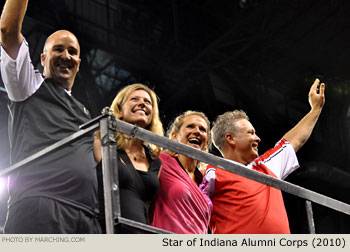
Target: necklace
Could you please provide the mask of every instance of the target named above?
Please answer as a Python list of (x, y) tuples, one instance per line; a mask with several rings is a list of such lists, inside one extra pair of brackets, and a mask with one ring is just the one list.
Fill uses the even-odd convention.
[[(137, 154), (131, 154), (133, 158), (134, 161), (140, 160), (144, 158), (145, 157), (141, 154), (139, 154), (135, 153)], [(136, 157), (139, 156), (138, 158)]]
[(125, 151), (129, 156), (129, 158), (134, 160), (135, 161), (139, 160), (139, 161), (143, 159), (145, 159), (145, 154), (143, 153), (130, 153), (129, 151)]

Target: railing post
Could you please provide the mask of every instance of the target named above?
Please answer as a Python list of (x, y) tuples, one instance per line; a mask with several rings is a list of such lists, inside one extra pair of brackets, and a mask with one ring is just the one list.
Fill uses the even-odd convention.
[(120, 217), (120, 205), (119, 188), (119, 184), (117, 162), (117, 157), (116, 134), (115, 136), (116, 127), (114, 115), (109, 113), (108, 108), (105, 108), (103, 113), (109, 115), (100, 120), (101, 141), (102, 147), (102, 172), (103, 176), (104, 198), (105, 211), (106, 233), (109, 234), (114, 234), (114, 221)]
[(315, 231), (315, 227), (313, 215), (312, 204), (310, 201), (306, 200), (305, 203), (306, 207), (306, 211), (308, 226), (309, 232), (310, 234), (314, 234), (316, 233)]

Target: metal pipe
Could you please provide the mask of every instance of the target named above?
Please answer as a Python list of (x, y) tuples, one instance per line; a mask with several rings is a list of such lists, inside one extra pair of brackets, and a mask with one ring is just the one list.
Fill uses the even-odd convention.
[(309, 233), (312, 234), (316, 234), (315, 229), (315, 225), (313, 216), (312, 203), (310, 201), (306, 200), (305, 202), (306, 208), (306, 212), (308, 225)]
[(114, 234), (114, 221), (120, 217), (120, 206), (119, 187), (119, 183), (117, 161), (117, 150), (116, 141), (115, 128), (114, 124), (115, 120), (113, 115), (108, 113), (108, 108), (104, 109), (104, 114), (108, 114), (108, 117), (102, 118), (100, 121), (101, 141), (102, 147), (102, 171), (103, 177), (104, 199), (105, 212), (106, 232), (108, 234)]

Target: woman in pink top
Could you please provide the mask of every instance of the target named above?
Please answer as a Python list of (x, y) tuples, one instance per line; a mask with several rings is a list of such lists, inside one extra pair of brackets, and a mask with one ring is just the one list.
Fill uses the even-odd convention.
[[(191, 158), (169, 151), (167, 151), (160, 154), (160, 158), (162, 163), (162, 168), (160, 176), (160, 187), (154, 203), (153, 219), (151, 223), (153, 226), (176, 233), (185, 234), (202, 234), (207, 233), (212, 207), (212, 203), (208, 197), (199, 186), (203, 187), (207, 184), (199, 169), (200, 162)], [(190, 146), (203, 151), (207, 151), (210, 137), (210, 123), (204, 113), (193, 111), (188, 111), (174, 119), (168, 131), (168, 137), (173, 140)]]

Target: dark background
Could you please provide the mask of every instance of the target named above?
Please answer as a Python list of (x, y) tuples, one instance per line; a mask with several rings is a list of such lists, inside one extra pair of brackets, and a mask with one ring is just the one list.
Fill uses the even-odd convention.
[[(125, 85), (136, 82), (145, 83), (154, 88), (160, 99), (160, 113), (165, 129), (173, 117), (187, 109), (203, 111), (213, 121), (220, 113), (239, 108), (247, 112), (262, 141), (258, 147), (261, 154), (272, 146), (309, 111), (307, 96), (310, 87), (316, 77), (326, 83), (326, 104), (311, 138), (298, 153), (301, 168), (288, 177), (288, 181), (345, 202), (349, 204), (350, 158), (349, 154), (350, 142), (349, 132), (350, 104), (350, 1), (316, 0), (175, 0), (31, 0), (23, 27), (23, 33), (30, 45), (33, 63), (40, 69), (39, 59), (46, 37), (57, 29), (67, 29), (75, 33), (81, 45), (81, 66), (72, 93), (88, 107), (93, 116), (99, 115), (102, 108), (109, 105), (119, 90)], [(313, 209), (317, 233), (350, 233), (350, 217), (314, 204)], [(292, 233), (307, 233), (304, 202), (290, 195), (284, 194)], [(0, 91), (0, 170), (9, 166), (9, 149), (7, 135), (7, 97), (5, 91)], [(7, 195), (4, 184), (4, 178), (0, 178), (0, 227), (5, 220)]]

